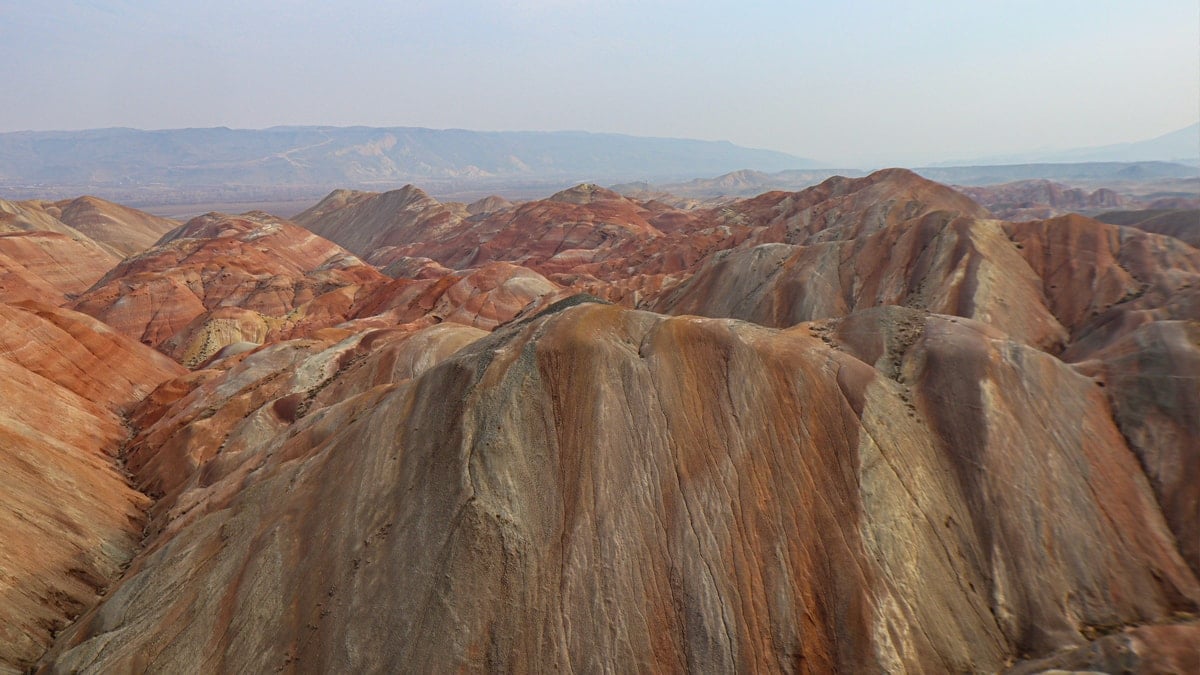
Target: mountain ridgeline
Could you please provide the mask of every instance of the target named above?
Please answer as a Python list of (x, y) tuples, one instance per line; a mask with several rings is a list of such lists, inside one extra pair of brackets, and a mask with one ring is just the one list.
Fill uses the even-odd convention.
[[(1139, 229), (1076, 215), (1005, 221), (960, 191), (901, 169), (893, 169), (689, 209), (584, 183), (523, 204), (492, 196), (470, 204), (439, 201), (414, 185), (384, 192), (338, 189), (291, 221), (264, 212), (210, 213), (176, 226), (102, 203), (6, 203), (0, 254), (0, 397), (0, 468), (0, 672), (688, 672), (873, 673), (1200, 672), (1200, 290), (1200, 250), (1172, 235), (1182, 224)], [(87, 267), (72, 275), (61, 259), (87, 250)]]
[(291, 185), (360, 185), (434, 179), (599, 179), (686, 177), (718, 174), (747, 167), (770, 171), (811, 167), (813, 162), (779, 152), (744, 148), (731, 143), (579, 132), (485, 132), (453, 129), (342, 127), (277, 127), (261, 130), (217, 128), (146, 131), (122, 128), (56, 132), (17, 132), (0, 134), (0, 184), (88, 185), (165, 184), (173, 186), (224, 185), (280, 186)]

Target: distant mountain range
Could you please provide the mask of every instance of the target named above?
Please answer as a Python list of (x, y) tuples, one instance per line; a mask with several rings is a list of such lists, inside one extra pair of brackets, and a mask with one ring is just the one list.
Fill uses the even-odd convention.
[(103, 185), (162, 184), (177, 187), (204, 185), (281, 186), (298, 185), (367, 186), (445, 179), (562, 179), (566, 181), (652, 179), (684, 179), (749, 168), (767, 171), (816, 167), (815, 162), (776, 151), (744, 148), (727, 142), (576, 132), (489, 132), (411, 128), (276, 127), (260, 130), (217, 128), (146, 131), (122, 128), (59, 132), (17, 132), (0, 134), (0, 184)]
[[(1147, 161), (1143, 162), (1097, 162), (928, 167), (913, 168), (914, 172), (928, 179), (959, 186), (982, 186), (1033, 180), (1050, 180), (1083, 185), (1096, 184), (1107, 185), (1162, 183), (1166, 181), (1192, 181), (1183, 185), (1188, 197), (1194, 193), (1194, 181), (1200, 174), (1200, 168), (1172, 162)], [(720, 197), (747, 197), (771, 190), (797, 191), (816, 184), (833, 175), (852, 177), (861, 176), (864, 172), (854, 169), (811, 169), (807, 170), (789, 170), (771, 173), (747, 170), (734, 171), (712, 178), (699, 178), (684, 182), (669, 183), (630, 182), (613, 185), (614, 190), (634, 197), (663, 199), (669, 197), (704, 200)]]
[(1200, 122), (1148, 140), (1074, 149), (1037, 151), (1017, 154), (982, 157), (966, 161), (956, 161), (938, 162), (935, 166), (1018, 164), (1071, 163), (1086, 162), (1130, 162), (1165, 161), (1200, 166)]
[[(262, 129), (199, 128), (148, 131), (124, 128), (73, 131), (0, 133), (0, 199), (60, 199), (89, 194), (140, 206), (183, 204), (309, 203), (335, 188), (389, 190), (411, 182), (440, 197), (467, 202), (492, 193), (519, 199), (538, 197), (583, 182), (619, 185), (620, 191), (648, 198), (659, 191), (686, 199), (753, 195), (766, 190), (799, 190), (835, 174), (860, 177), (864, 172), (770, 150), (745, 148), (728, 142), (581, 132), (489, 132), (449, 129), (306, 126)], [(1073, 184), (1193, 179), (1200, 174), (1200, 126), (1195, 125), (1148, 141), (1045, 154), (1018, 155), (916, 168), (917, 172), (930, 179), (960, 185), (983, 185), (1041, 178)]]
[(1117, 161), (1095, 162), (1011, 164), (968, 166), (924, 167), (915, 168), (914, 171), (931, 180), (962, 185), (988, 185), (1022, 180), (1043, 179), (1082, 183), (1099, 182), (1142, 182), (1167, 179), (1182, 179), (1200, 176), (1200, 167), (1173, 162), (1153, 161), (1121, 162)]

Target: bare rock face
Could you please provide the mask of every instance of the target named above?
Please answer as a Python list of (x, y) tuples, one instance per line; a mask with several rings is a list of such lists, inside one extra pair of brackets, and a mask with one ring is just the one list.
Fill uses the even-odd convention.
[(971, 219), (937, 211), (919, 218), (893, 224), (858, 238), (800, 246), (773, 244), (738, 248), (715, 255), (691, 279), (659, 297), (650, 307), (667, 313), (739, 318), (770, 326), (785, 327), (810, 320), (843, 316), (859, 309), (885, 305), (897, 305), (977, 319), (1000, 326), (1023, 342), (1049, 349), (1061, 348), (1068, 334), (1043, 302), (1040, 278), (1025, 263), (997, 221)]
[(555, 294), (562, 289), (541, 275), (526, 268), (506, 263), (492, 263), (464, 276), (456, 283), (449, 287), (434, 306), (431, 314), (444, 320), (489, 330), (509, 320), (531, 304)]
[(1109, 210), (1129, 204), (1129, 200), (1108, 188), (1100, 188), (1093, 191), (1073, 187), (1043, 179), (1018, 181), (996, 185), (955, 188), (987, 208), (998, 217), (1010, 220), (1026, 220), (1050, 218), (1071, 212)]
[(159, 217), (131, 208), (89, 196), (56, 202), (34, 201), (13, 202), (0, 200), (0, 232), (54, 232), (91, 243), (119, 259), (152, 246), (164, 234), (180, 224), (176, 221)]
[(498, 211), (512, 207), (513, 203), (502, 197), (496, 195), (492, 195), (478, 200), (467, 205), (467, 210), (470, 215), (486, 215)]
[(414, 377), (466, 344), (486, 334), (480, 330), (449, 323), (422, 330), (406, 327), (366, 330), (342, 340), (299, 339), (275, 343), (228, 357), (161, 387), (133, 420), (142, 429), (129, 445), (128, 467), (141, 489), (157, 496), (149, 531), (170, 534), (238, 495), (240, 485), (220, 478), (229, 474), (241, 476), (259, 469), (268, 457), (261, 450), (281, 443), (294, 430), (290, 428), (311, 413), (379, 386)]
[(148, 499), (128, 485), (115, 458), (129, 432), (122, 419), (160, 382), (183, 372), (167, 358), (112, 331), (88, 316), (38, 303), (0, 304), (0, 402), (0, 492), (5, 496), (0, 506), (0, 665), (0, 671), (29, 668), (50, 644), (54, 633), (99, 600), (105, 588), (118, 577), (139, 541)]
[(1046, 658), (1022, 662), (1006, 672), (1012, 675), (1025, 675), (1079, 672), (1126, 673), (1200, 673), (1200, 621), (1178, 624), (1132, 627), (1116, 633), (1104, 636), (1085, 646)]
[(190, 368), (198, 366), (228, 345), (249, 342), (262, 345), (271, 331), (283, 323), (280, 319), (264, 315), (260, 312), (236, 307), (221, 307), (200, 314), (183, 329), (173, 335), (160, 346), (163, 352)]
[(512, 319), (532, 305), (547, 304), (562, 292), (562, 288), (530, 269), (507, 263), (491, 263), (476, 269), (429, 279), (398, 279), (380, 288), (362, 303), (355, 318), (362, 319), (382, 315), (394, 323), (401, 324), (427, 319), (452, 322), (489, 330)]
[(56, 305), (65, 304), (69, 298), (84, 292), (121, 259), (89, 239), (48, 231), (20, 231), (0, 234), (0, 302), (11, 303), (30, 300)]
[(461, 224), (463, 218), (453, 210), (441, 204), (416, 187), (408, 185), (401, 189), (383, 193), (336, 190), (316, 205), (295, 217), (295, 222), (360, 256), (367, 257), (380, 247), (402, 245), (425, 239), (435, 238)]
[(650, 223), (653, 214), (641, 205), (609, 190), (586, 184), (563, 191), (543, 200), (524, 203), (511, 209), (495, 212), (478, 222), (466, 223), (444, 236), (424, 238), (409, 249), (433, 258), (451, 267), (467, 267), (500, 260), (513, 261), (541, 270), (557, 261), (568, 268), (582, 262), (580, 255), (590, 262), (598, 256), (611, 256), (635, 244), (643, 244), (663, 234)]
[(573, 270), (582, 264), (622, 259), (638, 252), (666, 232), (685, 228), (694, 216), (663, 205), (649, 205), (630, 200), (615, 192), (584, 183), (541, 200), (516, 205), (490, 200), (465, 209), (466, 218), (409, 185), (402, 190), (380, 194), (338, 191), (296, 218), (297, 222), (363, 256), (381, 268), (412, 257), (426, 257), (453, 269), (465, 269), (499, 261), (518, 263), (545, 274)]
[(754, 243), (778, 242), (800, 244), (850, 239), (869, 234), (894, 225), (940, 211), (979, 219), (991, 217), (985, 209), (967, 197), (945, 186), (923, 178), (906, 169), (885, 169), (861, 178), (833, 177), (815, 186), (795, 193), (771, 192), (715, 210), (727, 224), (748, 224), (763, 228)]
[(1200, 483), (1194, 478), (1200, 474), (1200, 374), (1200, 321), (1159, 321), (1140, 327), (1097, 355), (1095, 360), (1080, 364), (1080, 370), (1096, 377), (1104, 384), (1113, 408), (1114, 418), (1139, 458), (1158, 496), (1168, 523), (1176, 535), (1182, 554), (1196, 572), (1200, 573)]
[(56, 232), (70, 236), (81, 234), (61, 221), (46, 208), (51, 204), (47, 202), (19, 202), (0, 200), (0, 232), (20, 232), (37, 231)]
[[(0, 600), (14, 568), (19, 600), (0, 658), (25, 669), (60, 630), (38, 665), (48, 672), (386, 671), (1039, 672), (1045, 668), (1194, 671), (1190, 652), (1200, 608), (1200, 252), (1177, 240), (1075, 216), (1018, 223), (997, 220), (967, 196), (901, 169), (686, 210), (583, 183), (541, 201), (441, 204), (411, 186), (383, 194), (336, 191), (300, 218), (309, 230), (262, 213), (194, 219), (117, 265), (73, 303), (114, 326), (46, 305), (0, 306), (0, 382), (22, 406), (0, 406), (0, 433), (21, 439), (17, 453), (0, 454), (22, 479), (10, 512), (0, 511), (0, 539), (31, 542), (11, 567), (0, 549)], [(66, 299), (73, 281), (29, 251), (0, 280), (32, 296)], [(18, 203), (0, 220), (26, 232), (45, 215), (76, 245), (88, 238), (63, 221), (69, 204)], [(84, 453), (105, 478), (72, 478), (72, 499), (49, 499), (69, 481), (64, 476), (85, 471), (62, 459)], [(153, 344), (191, 372), (119, 335)], [(25, 559), (55, 551), (44, 569)]]
[(89, 236), (58, 219), (62, 212), (55, 204), (48, 202), (13, 202), (0, 200), (0, 302), (17, 302), (29, 300), (62, 306), (71, 298), (87, 289), (124, 257), (120, 251)]
[(1166, 235), (1180, 240), (1195, 248), (1200, 248), (1200, 209), (1197, 204), (1187, 205), (1171, 205), (1136, 211), (1116, 211), (1097, 215), (1096, 219), (1103, 222), (1133, 227), (1150, 233)]
[(1007, 224), (1005, 228), (1029, 264), (1042, 279), (1048, 306), (1071, 333), (1073, 345), (1063, 356), (1068, 360), (1081, 360), (1139, 326), (1156, 320), (1200, 318), (1200, 251), (1170, 237), (1102, 223), (1082, 216), (1072, 215), (1050, 220)]
[(376, 266), (386, 275), (394, 279), (426, 279), (439, 278), (454, 272), (430, 258), (402, 255), (396, 247), (383, 247), (375, 251), (366, 261)]
[[(297, 318), (289, 314), (314, 302), (318, 305), (311, 308), (325, 326), (347, 318), (336, 307), (353, 304), (353, 298), (385, 282), (386, 277), (337, 246), (293, 224), (260, 212), (233, 216), (211, 214), (197, 218), (164, 237), (158, 245), (122, 262), (75, 302), (72, 307), (101, 319), (128, 336), (157, 347), (173, 339), (172, 348), (179, 353), (195, 354), (194, 343), (222, 333), (204, 326), (221, 318), (209, 317), (194, 325), (198, 317), (220, 309), (234, 307), (281, 320)], [(200, 350), (201, 360), (225, 345), (209, 340), (209, 348)], [(343, 295), (322, 299), (327, 293), (344, 290)]]
[(180, 225), (178, 221), (160, 217), (94, 197), (86, 196), (70, 200), (66, 200), (56, 203), (59, 219), (90, 238), (108, 245), (125, 255), (135, 254), (151, 247), (163, 236)]
[[(183, 396), (164, 395), (138, 453), (154, 459), (133, 468), (142, 481), (178, 475), (148, 546), (102, 605), (66, 631), (43, 663), (52, 671), (170, 669), (187, 663), (211, 671), (295, 669), (352, 672), (395, 669), (547, 670), (998, 671), (1024, 653), (1039, 655), (1085, 643), (1094, 627), (1153, 621), (1198, 607), (1200, 585), (1177, 551), (1149, 484), (1109, 414), (1104, 388), (1055, 359), (978, 322), (895, 308), (779, 331), (734, 321), (664, 316), (566, 300), (479, 340), (447, 325), (324, 346), (294, 342), (263, 348), (205, 375)], [(208, 459), (181, 470), (169, 464), (202, 451)]]

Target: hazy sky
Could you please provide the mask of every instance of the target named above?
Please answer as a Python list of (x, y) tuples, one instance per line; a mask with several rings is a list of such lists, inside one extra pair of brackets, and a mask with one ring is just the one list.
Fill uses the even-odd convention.
[(220, 126), (257, 128), (285, 124), (453, 127), (492, 130), (581, 130), (725, 140), (841, 163), (908, 163), (1142, 140), (1200, 120), (1200, 3), (1195, 0), (1043, 0), (714, 2), (673, 0), (514, 0), (354, 2), (0, 0), (0, 131), (121, 126), (156, 128)]

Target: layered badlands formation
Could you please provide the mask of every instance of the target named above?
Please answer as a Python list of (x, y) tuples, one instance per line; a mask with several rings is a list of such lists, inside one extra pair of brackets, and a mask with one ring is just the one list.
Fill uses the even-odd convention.
[(92, 197), (57, 202), (12, 202), (0, 200), (0, 297), (6, 301), (33, 300), (59, 305), (85, 291), (124, 257), (149, 247), (178, 223)]
[[(1075, 216), (1017, 223), (999, 220), (963, 195), (902, 170), (688, 211), (584, 185), (529, 204), (442, 205), (413, 187), (385, 194), (335, 192), (293, 223), (259, 213), (196, 218), (50, 304), (5, 304), (0, 364), (15, 393), (37, 376), (49, 382), (8, 410), (21, 450), (2, 459), (33, 477), (0, 514), (5, 539), (48, 550), (45, 565), (23, 549), (0, 561), (6, 632), (0, 663), (51, 672), (494, 671), (1036, 672), (1051, 668), (1178, 672), (1200, 670), (1200, 481), (1200, 252), (1179, 240)], [(58, 409), (81, 411), (66, 429), (49, 421)], [(47, 279), (13, 268), (29, 287)]]
[(1126, 206), (1135, 206), (1135, 200), (1120, 194), (1109, 188), (1100, 188), (1091, 191), (1043, 179), (1017, 181), (998, 185), (982, 186), (964, 186), (957, 189), (988, 208), (993, 214), (1007, 219), (1024, 220), (1035, 218), (1045, 218), (1072, 212), (1092, 212), (1109, 211)]

